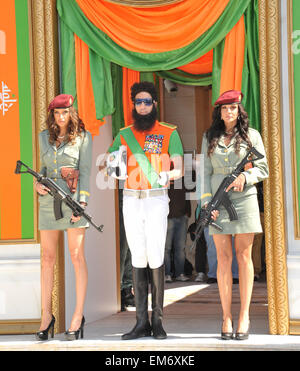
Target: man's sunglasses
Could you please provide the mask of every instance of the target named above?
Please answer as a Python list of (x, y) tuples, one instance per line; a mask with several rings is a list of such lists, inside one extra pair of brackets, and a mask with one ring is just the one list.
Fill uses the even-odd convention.
[(139, 98), (135, 99), (135, 105), (141, 105), (143, 103), (147, 106), (151, 106), (153, 103), (153, 99), (149, 98)]

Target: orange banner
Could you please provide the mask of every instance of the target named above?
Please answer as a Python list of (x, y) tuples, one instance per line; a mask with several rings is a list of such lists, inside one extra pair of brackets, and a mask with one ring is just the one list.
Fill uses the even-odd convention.
[(15, 1), (6, 1), (4, 6), (1, 6), (0, 17), (0, 119), (0, 125), (2, 133), (2, 142), (0, 148), (0, 172), (1, 176), (0, 187), (1, 240), (9, 239), (14, 235), (16, 239), (21, 237), (21, 177), (14, 174), (16, 163), (20, 156), (19, 106), (18, 76), (17, 53), (16, 29), (15, 12)]

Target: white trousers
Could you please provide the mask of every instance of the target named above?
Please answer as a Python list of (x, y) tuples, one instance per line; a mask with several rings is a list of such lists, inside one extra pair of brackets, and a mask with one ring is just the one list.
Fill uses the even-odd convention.
[(127, 240), (132, 256), (132, 265), (136, 268), (146, 268), (148, 263), (151, 269), (155, 269), (163, 265), (164, 261), (164, 255), (168, 221), (167, 218), (169, 211), (169, 199), (168, 195), (149, 197), (141, 199), (124, 195), (123, 200), (123, 211), (124, 223)]

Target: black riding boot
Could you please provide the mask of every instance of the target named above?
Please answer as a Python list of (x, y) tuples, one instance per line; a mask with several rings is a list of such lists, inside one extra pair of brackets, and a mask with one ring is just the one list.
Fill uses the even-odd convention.
[(122, 340), (128, 340), (135, 339), (141, 337), (147, 336), (151, 336), (151, 328), (148, 316), (148, 272), (147, 268), (137, 268), (133, 267), (132, 271), (134, 292), (135, 297), (136, 313), (136, 319), (137, 321), (135, 327), (128, 333), (122, 335)]
[(153, 336), (157, 339), (166, 339), (167, 335), (163, 328), (162, 324), (163, 312), (164, 288), (164, 279), (165, 279), (164, 275), (165, 271), (163, 264), (162, 266), (156, 269), (150, 269), (151, 275), (151, 282), (152, 304), (152, 320), (151, 320)]

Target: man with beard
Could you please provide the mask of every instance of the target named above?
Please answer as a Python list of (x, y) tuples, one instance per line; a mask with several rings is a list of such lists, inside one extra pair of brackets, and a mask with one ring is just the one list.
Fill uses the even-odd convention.
[[(121, 129), (108, 151), (110, 153), (118, 150), (122, 145), (127, 147), (127, 178), (124, 185), (123, 196), (123, 212), (126, 235), (132, 257), (133, 275), (133, 281), (136, 309), (136, 325), (130, 332), (123, 335), (121, 339), (126, 340), (152, 335), (157, 339), (165, 339), (167, 335), (162, 326), (164, 287), (164, 252), (168, 221), (167, 217), (169, 212), (168, 184), (170, 179), (176, 179), (182, 177), (182, 166), (183, 150), (181, 141), (175, 126), (157, 121), (157, 93), (154, 85), (148, 81), (132, 84), (131, 91), (131, 97), (134, 107), (132, 113), (133, 125)], [(151, 283), (152, 309), (151, 326), (148, 317), (148, 279)]]

